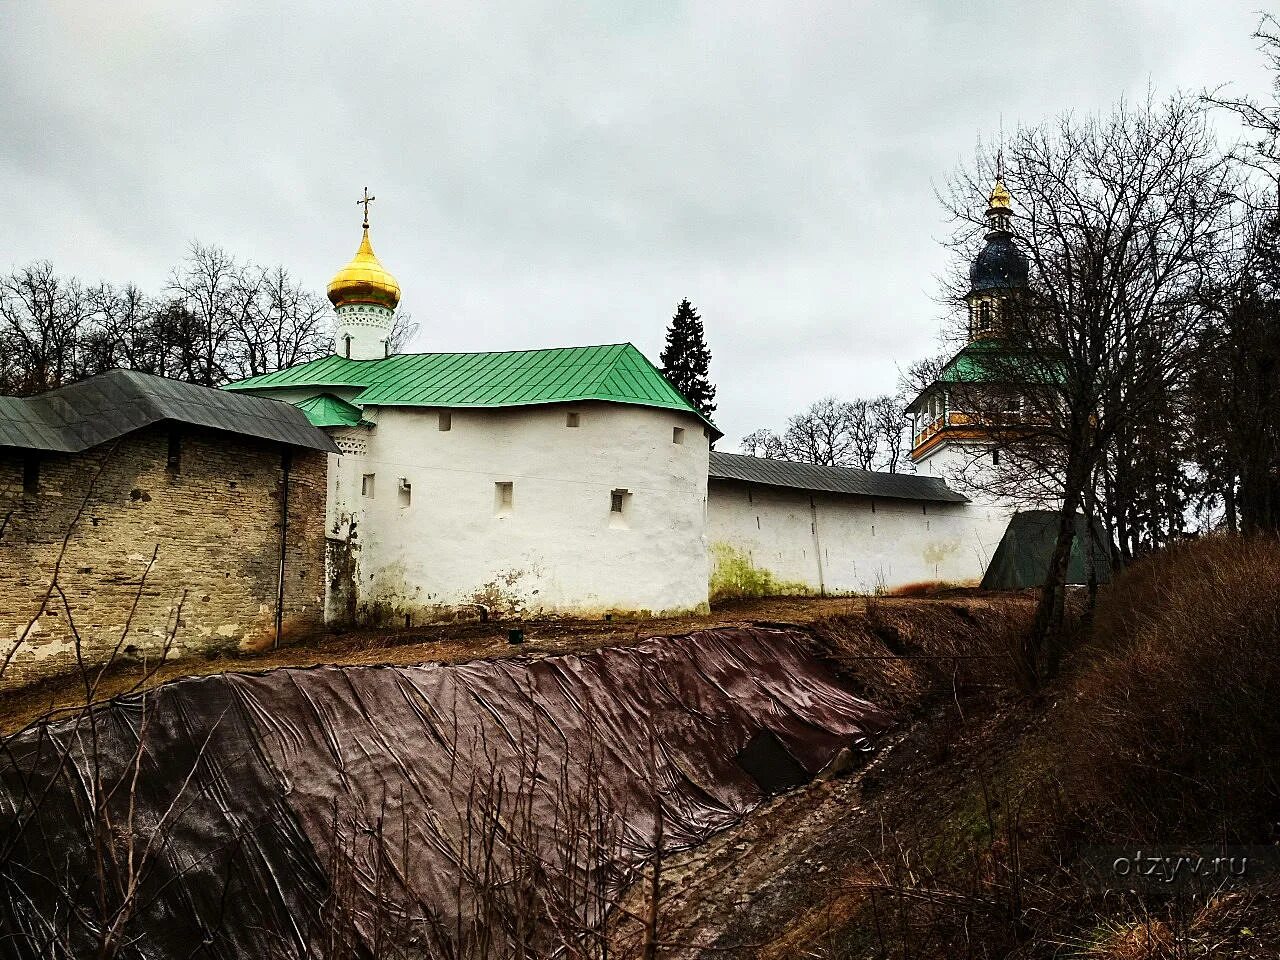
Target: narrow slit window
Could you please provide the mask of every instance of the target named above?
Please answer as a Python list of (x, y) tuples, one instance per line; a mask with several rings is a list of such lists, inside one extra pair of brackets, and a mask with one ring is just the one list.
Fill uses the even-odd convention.
[(36, 494), (39, 490), (40, 461), (36, 455), (29, 455), (24, 458), (23, 465), (23, 488), (25, 494)]
[(611, 491), (610, 496), (610, 515), (615, 520), (619, 520), (627, 513), (632, 494), (627, 488), (618, 488)]
[(362, 474), (361, 489), (361, 496), (368, 498), (373, 499), (375, 495), (375, 474)]
[(438, 415), (438, 430), (443, 432), (451, 430), (452, 420), (450, 411), (440, 411)]
[(993, 465), (998, 465), (1000, 462), (1000, 452), (998, 448), (992, 451), (992, 461)]
[(566, 426), (570, 428), (576, 428), (580, 426), (580, 414), (575, 411), (570, 411), (566, 413)]
[(513, 482), (497, 482), (495, 485), (495, 512), (499, 515), (510, 513), (513, 508)]
[(400, 508), (408, 508), (411, 504), (412, 486), (410, 482), (407, 478), (400, 478), (398, 486), (398, 500)]
[(170, 431), (168, 438), (168, 444), (166, 468), (168, 473), (175, 475), (181, 473), (181, 461), (182, 443), (180, 435), (175, 431)]
[(979, 313), (978, 326), (979, 332), (989, 332), (992, 326), (992, 304), (988, 301), (984, 301), (979, 304), (978, 314)]
[(684, 443), (685, 430), (681, 427), (674, 427), (673, 429), (672, 442), (679, 445)]

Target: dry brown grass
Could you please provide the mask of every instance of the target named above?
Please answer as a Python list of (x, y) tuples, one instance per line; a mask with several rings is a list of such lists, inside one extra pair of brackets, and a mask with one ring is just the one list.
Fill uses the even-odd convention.
[[(897, 597), (921, 597), (947, 590), (956, 589), (959, 585), (948, 581), (931, 580), (905, 584), (888, 591), (886, 595)], [(972, 581), (975, 586), (976, 581)]]
[(1172, 548), (1129, 569), (1105, 594), (1098, 609), (1093, 643), (1084, 651), (1061, 724), (1061, 774), (1095, 835), (1126, 840), (1152, 838), (1167, 842), (1272, 842), (1280, 815), (1280, 609), (1280, 542), (1216, 537)]
[(1030, 624), (1034, 611), (1033, 599), (1021, 595), (968, 596), (952, 598), (875, 598), (866, 600), (865, 617), (838, 616), (818, 621), (811, 626), (830, 654), (864, 685), (871, 700), (889, 707), (912, 709), (941, 696), (951, 701), (969, 695), (991, 696), (1012, 691), (1017, 684), (1014, 657), (1017, 636)]

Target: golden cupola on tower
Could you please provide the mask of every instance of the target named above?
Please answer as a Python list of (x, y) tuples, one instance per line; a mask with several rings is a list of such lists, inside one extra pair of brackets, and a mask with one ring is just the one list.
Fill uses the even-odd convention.
[(1012, 211), (1012, 196), (1004, 184), (1002, 176), (998, 176), (989, 197), (988, 204), (989, 211)]
[(327, 287), (328, 298), (336, 308), (352, 304), (371, 304), (394, 310), (398, 304), (401, 293), (399, 285), (394, 276), (385, 269), (374, 253), (370, 241), (367, 221), (363, 228), (362, 240), (353, 259), (336, 274)]

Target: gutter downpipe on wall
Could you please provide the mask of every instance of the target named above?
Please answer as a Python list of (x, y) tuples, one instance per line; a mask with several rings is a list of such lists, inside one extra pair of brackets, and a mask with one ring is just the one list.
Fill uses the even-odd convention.
[(825, 588), (824, 569), (818, 528), (816, 504), (812, 493), (810, 497), (811, 517), (811, 528), (814, 544), (820, 595), (825, 597)]
[(283, 606), (285, 590), (285, 563), (288, 527), (288, 509), (292, 454), (291, 450), (286, 449), (281, 456), (282, 480), (280, 516), (280, 533), (278, 563), (278, 579), (275, 616), (275, 632), (273, 642), (273, 649), (278, 649), (282, 633)]

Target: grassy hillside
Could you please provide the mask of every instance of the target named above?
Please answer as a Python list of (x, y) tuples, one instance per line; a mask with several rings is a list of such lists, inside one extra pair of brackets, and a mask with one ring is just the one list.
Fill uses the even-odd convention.
[(821, 639), (877, 700), (915, 717), (866, 772), (780, 799), (715, 848), (674, 866), (666, 909), (671, 956), (870, 958), (1077, 957), (1149, 960), (1163, 957), (1280, 957), (1280, 662), (1280, 544), (1209, 538), (1165, 552), (1131, 568), (1103, 593), (1092, 624), (1077, 623), (1063, 675), (1032, 699), (1017, 691), (1005, 652), (1023, 621), (1014, 605), (1004, 616), (968, 604), (907, 609), (869, 605), (866, 617), (836, 617), (815, 626)]

